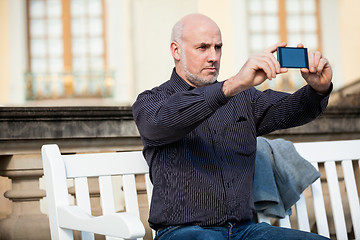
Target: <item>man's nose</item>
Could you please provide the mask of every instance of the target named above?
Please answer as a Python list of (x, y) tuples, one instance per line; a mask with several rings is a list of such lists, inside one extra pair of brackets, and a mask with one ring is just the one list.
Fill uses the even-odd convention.
[(215, 48), (210, 48), (208, 57), (208, 61), (210, 62), (214, 62), (218, 61), (218, 53)]

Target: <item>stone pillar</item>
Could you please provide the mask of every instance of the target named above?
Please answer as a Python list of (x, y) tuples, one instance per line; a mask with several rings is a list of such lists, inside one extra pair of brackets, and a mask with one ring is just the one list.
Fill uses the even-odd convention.
[(12, 209), (11, 213), (7, 218), (0, 221), (0, 239), (4, 239), (8, 240), (13, 239), (31, 239), (46, 240), (50, 239), (48, 217), (40, 211), (40, 200), (46, 195), (44, 190), (39, 189), (39, 178), (43, 175), (41, 159), (40, 155), (9, 155), (5, 156), (0, 156), (0, 175), (7, 177), (12, 180), (12, 189), (4, 193), (4, 196), (12, 201)]
[(11, 212), (10, 213), (11, 205), (11, 201), (7, 199), (4, 197), (4, 193), (10, 189), (11, 189), (11, 180), (10, 180), (6, 177), (1, 177), (0, 175), (0, 219), (2, 219), (9, 215)]

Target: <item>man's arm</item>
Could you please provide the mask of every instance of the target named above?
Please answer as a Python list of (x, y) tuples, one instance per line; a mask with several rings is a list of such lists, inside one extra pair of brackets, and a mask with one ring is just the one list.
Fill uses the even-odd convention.
[(258, 136), (266, 134), (279, 129), (284, 129), (303, 125), (317, 118), (325, 109), (327, 105), (332, 86), (324, 96), (319, 95), (313, 88), (307, 85), (292, 94), (277, 92), (272, 90), (268, 90), (264, 92), (256, 91), (254, 95), (252, 104), (253, 104), (254, 113)]
[(172, 94), (163, 89), (159, 88), (150, 91), (146, 91), (139, 95), (133, 106), (133, 115), (141, 136), (153, 142), (153, 144), (167, 144), (178, 140), (195, 128), (215, 112), (218, 108), (227, 103), (228, 99), (224, 95), (222, 91), (222, 83), (216, 83), (205, 87), (197, 88), (193, 89), (195, 90), (179, 92)]

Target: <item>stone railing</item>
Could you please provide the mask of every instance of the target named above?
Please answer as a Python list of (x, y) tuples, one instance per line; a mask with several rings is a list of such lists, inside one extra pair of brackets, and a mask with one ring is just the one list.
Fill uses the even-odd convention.
[(68, 72), (47, 73), (35, 72), (29, 72), (25, 73), (26, 89), (26, 98), (29, 100), (56, 99), (62, 98), (77, 97), (83, 98), (86, 97), (113, 97), (114, 81), (114, 71), (96, 71), (74, 72), (70, 71)]
[[(50, 239), (49, 226), (47, 216), (40, 209), (40, 200), (45, 196), (45, 192), (39, 186), (39, 180), (43, 175), (40, 149), (43, 144), (54, 143), (58, 144), (64, 153), (100, 152), (115, 151), (139, 150), (143, 147), (133, 119), (130, 107), (45, 107), (19, 108), (1, 107), (0, 112), (0, 181), (7, 181), (11, 183), (11, 189), (7, 189), (3, 196), (11, 201), (10, 208), (3, 211), (8, 215), (0, 221), (0, 239)], [(344, 108), (329, 107), (320, 118), (305, 126), (279, 131), (266, 136), (270, 138), (277, 138), (282, 137), (295, 142), (306, 141), (350, 139), (360, 139), (360, 107)], [(0, 182), (0, 191), (4, 191), (1, 187), (7, 185)], [(3, 209), (0, 205), (0, 216)]]

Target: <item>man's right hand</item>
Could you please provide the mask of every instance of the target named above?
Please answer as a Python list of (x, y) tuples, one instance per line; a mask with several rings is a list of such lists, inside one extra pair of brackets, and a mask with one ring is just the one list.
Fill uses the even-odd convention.
[(287, 68), (281, 68), (279, 63), (272, 53), (276, 53), (277, 47), (284, 47), (288, 44), (284, 43), (279, 43), (268, 48), (262, 53), (256, 54), (250, 57), (244, 65), (236, 75), (230, 78), (224, 82), (223, 87), (223, 91), (226, 97), (231, 97), (254, 86), (256, 86), (262, 83), (267, 79), (271, 80), (276, 77), (277, 74), (288, 72)]

